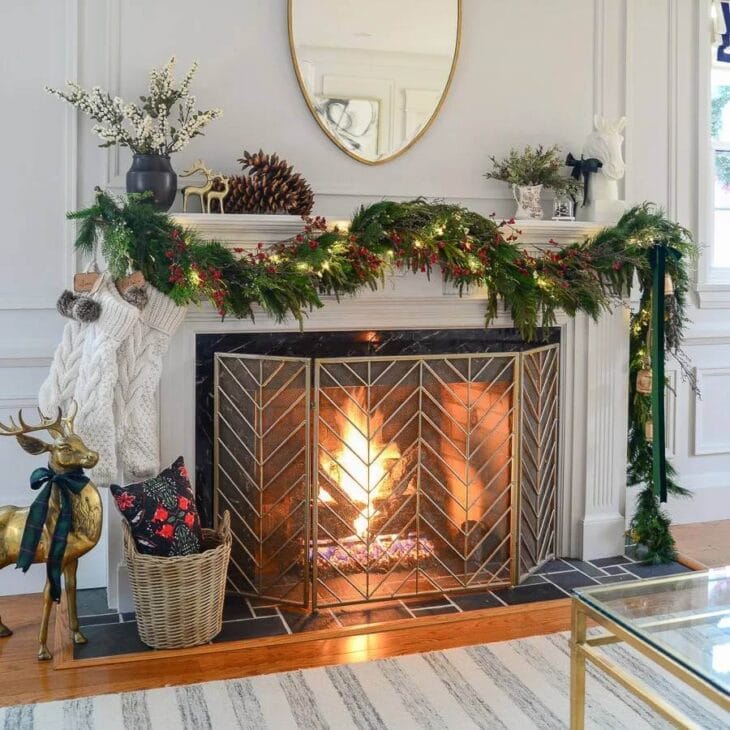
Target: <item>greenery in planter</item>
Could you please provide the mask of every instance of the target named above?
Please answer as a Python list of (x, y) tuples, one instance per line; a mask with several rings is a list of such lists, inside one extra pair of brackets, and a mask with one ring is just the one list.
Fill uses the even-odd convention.
[(485, 173), (484, 177), (522, 186), (530, 186), (541, 185), (545, 188), (568, 193), (575, 197), (580, 193), (581, 189), (579, 182), (570, 177), (561, 174), (565, 166), (564, 159), (557, 145), (547, 148), (540, 145), (534, 148), (528, 145), (522, 151), (512, 148), (507, 156), (503, 160), (498, 160), (493, 156), (489, 157), (494, 167), (492, 171)]
[[(101, 147), (108, 147), (116, 144), (130, 148), (134, 154), (168, 155), (182, 149), (195, 137), (203, 134), (202, 129), (211, 121), (223, 115), (221, 109), (201, 110), (196, 109), (196, 98), (189, 93), (190, 85), (198, 66), (197, 61), (193, 63), (180, 84), (176, 85), (173, 73), (176, 60), (172, 57), (163, 67), (151, 69), (148, 94), (140, 97), (140, 105), (125, 102), (119, 97), (113, 97), (96, 85), (89, 92), (73, 82), (68, 82), (68, 90), (64, 91), (46, 87), (46, 91), (70, 103), (85, 113), (95, 122), (93, 130), (102, 140)], [(169, 121), (177, 106), (177, 119), (174, 124)]]
[[(644, 438), (646, 424), (651, 418), (649, 397), (635, 391), (636, 373), (644, 366), (651, 306), (652, 252), (659, 242), (670, 250), (666, 268), (674, 283), (674, 291), (664, 299), (667, 351), (681, 363), (685, 363), (681, 350), (690, 267), (697, 251), (689, 232), (648, 204), (633, 207), (613, 226), (580, 243), (551, 248), (536, 257), (519, 248), (515, 229), (461, 207), (419, 199), (408, 202), (383, 201), (357, 210), (349, 230), (329, 229), (321, 218), (306, 219), (303, 232), (289, 240), (253, 251), (226, 248), (219, 243), (202, 241), (196, 234), (175, 224), (169, 216), (153, 209), (141, 195), (119, 200), (99, 190), (93, 206), (69, 216), (81, 221), (76, 246), (89, 252), (98, 238), (113, 276), (123, 276), (129, 269), (140, 270), (148, 281), (181, 305), (210, 299), (221, 316), (254, 317), (256, 305), (279, 320), (291, 315), (301, 322), (308, 309), (322, 306), (321, 294), (352, 294), (364, 287), (377, 288), (392, 267), (431, 274), (435, 270), (458, 287), (485, 287), (487, 294), (485, 321), (488, 325), (504, 307), (525, 341), (541, 337), (541, 328), (555, 325), (558, 310), (574, 317), (579, 311), (595, 319), (629, 293), (636, 274), (641, 287), (640, 307), (631, 320), (631, 342), (628, 469), (629, 483), (643, 485), (632, 530), (634, 538), (646, 548), (646, 561), (666, 562), (675, 556), (667, 519), (652, 492), (652, 445)], [(670, 467), (669, 493), (687, 494), (674, 480)]]

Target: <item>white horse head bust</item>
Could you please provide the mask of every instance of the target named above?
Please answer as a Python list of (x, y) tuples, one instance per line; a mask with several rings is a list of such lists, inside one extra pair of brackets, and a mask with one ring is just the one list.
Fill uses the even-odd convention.
[(617, 119), (609, 119), (595, 114), (593, 132), (587, 137), (583, 150), (584, 158), (597, 158), (604, 164), (597, 174), (603, 175), (612, 180), (619, 180), (623, 178), (625, 173), (625, 165), (622, 154), (622, 146), (624, 139), (623, 133), (626, 122), (626, 117), (621, 117)]

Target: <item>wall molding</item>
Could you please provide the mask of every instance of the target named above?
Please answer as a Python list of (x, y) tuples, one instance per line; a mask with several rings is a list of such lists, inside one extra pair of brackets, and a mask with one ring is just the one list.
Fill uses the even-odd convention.
[[(121, 0), (107, 0), (106, 7), (106, 86), (112, 96), (119, 96), (121, 87), (121, 46), (122, 24), (122, 7)], [(126, 191), (126, 184), (120, 173), (121, 161), (121, 150), (117, 144), (106, 149), (106, 187), (114, 187), (120, 185), (117, 181), (121, 180), (122, 191)]]
[(702, 346), (725, 345), (730, 345), (730, 326), (725, 328), (708, 329), (704, 328), (698, 329), (690, 329), (689, 333), (684, 339), (684, 346)]
[(0, 397), (0, 410), (15, 410), (27, 408), (35, 408), (38, 404), (38, 399), (37, 395), (18, 395), (20, 396), (6, 397)]
[[(78, 186), (79, 168), (79, 110), (75, 107), (66, 103), (65, 116), (65, 179), (64, 202), (67, 211), (77, 210), (79, 206)], [(66, 52), (65, 65), (65, 78), (69, 80), (78, 80), (80, 45), (79, 30), (80, 26), (79, 11), (79, 0), (66, 0), (65, 11)], [(64, 280), (62, 288), (69, 284), (76, 270), (77, 258), (75, 247), (76, 225), (71, 221), (64, 221), (64, 258), (62, 274)]]
[[(725, 440), (709, 442), (703, 428), (703, 414), (705, 401), (698, 398), (694, 400), (694, 448), (693, 452), (695, 456), (717, 455), (730, 453), (730, 433), (724, 432)], [(709, 391), (707, 380), (714, 377), (724, 377), (730, 379), (730, 367), (710, 368), (698, 368), (694, 370), (699, 391), (707, 396)]]
[(678, 369), (667, 369), (665, 375), (668, 382), (668, 386), (665, 391), (665, 424), (666, 428), (665, 449), (667, 458), (673, 459), (676, 455), (677, 435), (678, 379)]
[(667, 89), (668, 122), (667, 127), (667, 214), (672, 219), (676, 219), (678, 212), (678, 186), (677, 182), (679, 151), (679, 82), (680, 78), (679, 69), (678, 45), (679, 31), (679, 13), (677, 0), (668, 0), (668, 14), (667, 21), (668, 49), (667, 66), (668, 70)]
[(24, 355), (20, 354), (16, 355), (4, 355), (0, 354), (0, 368), (20, 368), (49, 367), (53, 360), (52, 356)]
[(605, 0), (594, 0), (594, 25), (593, 32), (594, 36), (593, 71), (593, 114), (603, 115), (605, 107), (605, 55), (606, 51), (605, 44), (606, 6)]
[(44, 294), (41, 295), (6, 296), (6, 295), (0, 296), (0, 311), (27, 310), (39, 311), (42, 310), (56, 310), (56, 299), (53, 295)]

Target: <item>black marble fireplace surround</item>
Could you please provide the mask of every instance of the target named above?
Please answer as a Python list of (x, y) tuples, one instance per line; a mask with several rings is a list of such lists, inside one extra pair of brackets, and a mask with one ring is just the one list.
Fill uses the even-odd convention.
[(465, 354), (491, 352), (518, 352), (530, 349), (540, 344), (559, 343), (559, 328), (545, 330), (540, 342), (526, 343), (515, 329), (479, 329), (435, 329), (356, 331), (198, 334), (196, 338), (196, 459), (195, 480), (197, 504), (203, 526), (211, 526), (213, 517), (213, 378), (215, 353), (240, 353), (261, 355), (320, 358), (413, 355)]

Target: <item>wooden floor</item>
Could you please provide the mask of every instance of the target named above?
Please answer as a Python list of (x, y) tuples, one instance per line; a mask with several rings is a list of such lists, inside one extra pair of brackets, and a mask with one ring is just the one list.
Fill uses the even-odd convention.
[(673, 525), (671, 529), (677, 545), (677, 549), (684, 562), (695, 568), (703, 568), (722, 567), (730, 565), (730, 520), (719, 521), (681, 525)]
[[(568, 630), (570, 622), (570, 603), (569, 599), (449, 615), (409, 619), (406, 626), (397, 622), (368, 634), (313, 639), (303, 641), (204, 654), (155, 660), (153, 655), (147, 662), (54, 670), (52, 662), (40, 662), (36, 659), (38, 622), (42, 602), (37, 594), (0, 598), (0, 617), (15, 633), (10, 638), (0, 639), (0, 705), (11, 705), (214, 680), (367, 660)], [(52, 625), (49, 636), (56, 635)]]

